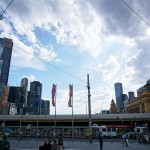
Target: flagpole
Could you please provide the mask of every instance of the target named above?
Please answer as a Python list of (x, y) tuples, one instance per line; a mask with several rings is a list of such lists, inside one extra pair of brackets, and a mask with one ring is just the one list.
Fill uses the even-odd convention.
[[(73, 94), (72, 96), (72, 142), (74, 141), (74, 137), (73, 124)], [(73, 85), (72, 83), (72, 87), (73, 89)], [(73, 91), (73, 90), (72, 89), (72, 91)]]
[(38, 113), (37, 124), (37, 128), (36, 137), (36, 141), (37, 143), (38, 136), (38, 132), (39, 120), (39, 103), (38, 106)]
[(90, 136), (90, 143), (92, 143), (93, 142), (92, 137), (92, 123), (91, 110), (91, 101), (90, 96), (91, 98), (90, 89), (89, 76), (89, 74), (87, 74), (87, 81), (88, 95), (88, 104), (89, 118), (89, 122)]
[[(54, 133), (55, 131), (54, 137), (55, 139), (56, 134), (56, 92), (55, 94), (55, 115), (54, 128)], [(56, 91), (57, 93), (57, 83), (56, 85)]]

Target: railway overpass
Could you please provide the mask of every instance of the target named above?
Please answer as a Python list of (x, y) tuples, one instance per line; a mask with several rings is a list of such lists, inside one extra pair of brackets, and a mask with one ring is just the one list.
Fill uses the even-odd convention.
[[(56, 126), (71, 126), (72, 124), (72, 115), (56, 115), (56, 120), (55, 120), (55, 115), (21, 115), (0, 115), (0, 127), (5, 121), (5, 126), (19, 126), (21, 121), (22, 126), (26, 126), (29, 124), (36, 125), (38, 120), (39, 126), (53, 126), (55, 121), (57, 121), (56, 122)], [(91, 115), (92, 119), (92, 124), (96, 124), (103, 125), (103, 124), (108, 125), (114, 124), (119, 125), (137, 125), (146, 124), (149, 129), (150, 129), (150, 113), (133, 113), (129, 114), (93, 114)], [(89, 120), (89, 116), (84, 114), (74, 114), (73, 117), (74, 126), (88, 126)]]

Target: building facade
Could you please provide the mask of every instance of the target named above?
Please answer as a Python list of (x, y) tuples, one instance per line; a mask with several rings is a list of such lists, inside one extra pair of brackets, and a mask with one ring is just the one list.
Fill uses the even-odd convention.
[(11, 39), (5, 38), (0, 38), (0, 98), (1, 100), (2, 94), (3, 86), (7, 85), (8, 81), (9, 73), (11, 58), (12, 53), (13, 43)]
[(115, 93), (116, 101), (117, 109), (121, 109), (123, 107), (123, 103), (122, 96), (123, 92), (122, 83), (115, 83), (114, 85), (115, 89)]
[(27, 102), (28, 88), (28, 79), (27, 78), (23, 78), (22, 80), (21, 78), (21, 82), (20, 86), (23, 88), (24, 92), (24, 105), (23, 103), (24, 107), (27, 107)]
[(42, 88), (42, 84), (38, 81), (34, 81), (30, 83), (30, 93), (29, 91), (30, 95), (28, 96), (29, 100), (28, 98), (28, 105), (27, 103), (28, 107), (28, 113), (32, 115), (36, 115), (40, 113), (41, 102)]
[(135, 98), (135, 96), (134, 92), (130, 92), (132, 91), (128, 92), (128, 95), (129, 99), (128, 97), (129, 101)]
[(127, 111), (130, 113), (150, 113), (150, 80), (148, 80), (146, 84), (142, 87), (137, 90), (137, 97), (136, 97), (132, 100), (128, 102)]
[(17, 109), (17, 114), (20, 114), (20, 110), (22, 107), (21, 97), (22, 99), (21, 95), (22, 97), (21, 90), (22, 92), (22, 87), (20, 87), (10, 86), (9, 90), (8, 101), (7, 99), (8, 103), (10, 103), (14, 104), (16, 109)]
[(41, 103), (41, 113), (39, 114), (44, 115), (49, 115), (50, 113), (50, 101), (48, 100), (42, 100)]

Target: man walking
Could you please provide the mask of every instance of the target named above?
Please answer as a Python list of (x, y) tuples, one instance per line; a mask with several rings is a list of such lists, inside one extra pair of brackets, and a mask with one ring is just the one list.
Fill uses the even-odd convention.
[(99, 137), (100, 149), (101, 150), (103, 149), (103, 136), (100, 128), (99, 130)]

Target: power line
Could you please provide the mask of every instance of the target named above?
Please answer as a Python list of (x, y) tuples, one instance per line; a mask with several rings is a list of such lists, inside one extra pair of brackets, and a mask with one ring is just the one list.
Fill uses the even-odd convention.
[(1, 18), (2, 20), (2, 16), (11, 4), (13, 1), (14, 0), (12, 0), (6, 8), (1, 14)]
[(123, 0), (121, 0), (126, 6), (138, 16), (143, 22), (149, 26), (150, 26), (150, 24), (145, 20), (133, 9)]
[(87, 82), (75, 76), (70, 73), (69, 73), (66, 71), (48, 62), (39, 57), (34, 55), (19, 47), (15, 45), (14, 46), (16, 47), (30, 55), (31, 55), (36, 58), (48, 64), (54, 68), (55, 68), (61, 71), (62, 72), (63, 72), (73, 77), (74, 78), (75, 78), (87, 84)]

